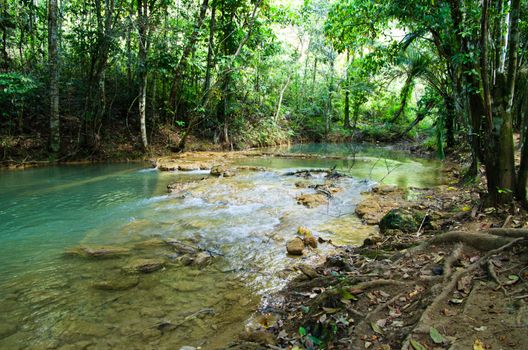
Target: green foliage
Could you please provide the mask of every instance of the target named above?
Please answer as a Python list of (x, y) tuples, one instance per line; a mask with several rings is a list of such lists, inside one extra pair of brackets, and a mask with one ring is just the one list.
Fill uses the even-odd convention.
[(37, 87), (37, 83), (30, 77), (26, 75), (19, 73), (14, 72), (10, 73), (0, 73), (0, 100), (7, 100), (11, 101), (24, 99), (31, 92)]

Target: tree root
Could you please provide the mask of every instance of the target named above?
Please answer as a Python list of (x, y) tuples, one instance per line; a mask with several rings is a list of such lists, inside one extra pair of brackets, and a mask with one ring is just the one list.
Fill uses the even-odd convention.
[[(443, 286), (442, 292), (437, 296), (434, 299), (429, 306), (425, 309), (416, 325), (407, 336), (404, 341), (401, 348), (402, 350), (406, 350), (410, 349), (410, 341), (412, 334), (419, 333), (427, 333), (432, 325), (433, 324), (434, 316), (433, 316), (440, 306), (449, 296), (456, 287), (460, 279), (467, 274), (472, 273), (480, 267), (481, 268), (486, 265), (490, 257), (507, 249), (525, 238), (518, 238), (516, 239), (507, 241), (507, 243), (497, 248), (491, 250), (477, 261), (465, 269), (453, 273), (451, 278), (447, 285)], [(455, 232), (456, 235), (450, 235), (448, 239), (458, 238), (461, 233)], [(490, 236), (485, 234), (471, 234), (463, 233), (466, 235)], [(487, 236), (486, 239), (490, 239)], [(445, 234), (440, 236), (445, 236)]]
[(349, 286), (345, 286), (344, 288), (356, 290), (361, 290), (361, 291), (369, 289), (376, 288), (389, 285), (405, 286), (408, 285), (404, 282), (396, 280), (388, 279), (375, 279), (377, 280), (373, 280), (364, 282), (354, 285)]
[(500, 281), (495, 270), (494, 265), (491, 259), (489, 259), (486, 263), (487, 270), (489, 275), (492, 279), (497, 285), (497, 288), (495, 289), (502, 289), (502, 290), (505, 296), (506, 295), (508, 294), (506, 290)]
[(528, 238), (528, 229), (524, 229), (504, 228), (494, 228), (486, 231), (488, 233), (495, 236), (509, 237), (512, 238), (519, 238), (523, 237)]
[(446, 280), (452, 275), (453, 271), (452, 267), (455, 262), (458, 261), (462, 253), (464, 246), (462, 243), (458, 243), (460, 244), (457, 244), (451, 255), (445, 259), (443, 267), (444, 281), (448, 281)]

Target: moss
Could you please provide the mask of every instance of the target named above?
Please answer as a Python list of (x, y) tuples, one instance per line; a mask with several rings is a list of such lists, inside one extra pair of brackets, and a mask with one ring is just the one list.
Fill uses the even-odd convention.
[(381, 220), (379, 225), (381, 233), (384, 233), (389, 230), (399, 230), (405, 233), (409, 233), (417, 231), (419, 223), (418, 223), (415, 215), (410, 211), (399, 208), (397, 209), (393, 209), (386, 214)]

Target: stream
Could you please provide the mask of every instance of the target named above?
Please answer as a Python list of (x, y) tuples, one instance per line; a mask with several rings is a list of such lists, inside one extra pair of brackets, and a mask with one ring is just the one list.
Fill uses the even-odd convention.
[[(309, 144), (265, 150), (283, 155), (279, 157), (246, 157), (234, 160), (235, 165), (265, 167), (265, 171), (242, 171), (234, 177), (212, 177), (204, 170), (185, 172), (178, 171), (162, 172), (143, 164), (66, 165), (15, 171), (0, 169), (0, 349), (178, 349), (184, 345), (212, 349), (223, 348), (242, 331), (253, 314), (278, 302), (273, 293), (279, 291), (295, 273), (291, 271), (295, 265), (320, 263), (335, 248), (325, 243), (301, 258), (287, 257), (285, 246), (287, 240), (294, 237), (299, 226), (306, 226), (317, 236), (332, 240), (336, 244), (359, 244), (375, 229), (362, 224), (353, 212), (363, 193), (379, 181), (404, 187), (429, 187), (443, 182), (440, 162), (412, 158), (408, 153), (383, 147), (347, 145), (315, 145)], [(310, 184), (324, 183), (324, 174), (316, 174), (308, 180), (285, 174), (299, 169), (334, 168), (351, 176), (335, 180), (340, 189), (326, 205), (310, 208), (297, 204), (296, 196), (316, 190), (296, 185), (300, 180)], [(211, 263), (204, 266), (178, 264), (170, 250), (154, 243), (163, 240), (176, 240), (190, 243), (213, 256)], [(64, 254), (69, 249), (80, 246), (97, 247), (104, 246), (129, 248), (129, 254), (111, 259), (94, 259)], [(149, 273), (132, 274), (123, 272), (131, 261), (138, 259), (161, 258), (168, 262), (162, 269)], [(182, 191), (171, 194), (166, 191), (170, 183), (191, 183)], [(101, 289), (102, 282), (124, 286), (113, 290)], [(297, 154), (314, 154), (317, 158), (293, 157)], [(343, 158), (323, 158), (321, 154)]]

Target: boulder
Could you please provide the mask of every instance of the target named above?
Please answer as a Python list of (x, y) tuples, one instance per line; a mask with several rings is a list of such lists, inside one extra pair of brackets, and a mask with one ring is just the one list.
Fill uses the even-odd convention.
[(417, 232), (419, 224), (411, 211), (406, 209), (398, 208), (389, 211), (381, 220), (379, 224), (380, 229), (381, 233), (391, 232), (389, 230), (399, 230), (405, 233)]
[(288, 241), (286, 246), (287, 250), (288, 253), (292, 255), (303, 255), (304, 247), (305, 246), (304, 242), (299, 236)]
[(369, 217), (380, 212), (381, 211), (381, 207), (379, 203), (373, 198), (371, 197), (367, 197), (367, 198), (360, 202), (356, 207), (355, 212), (360, 218)]

